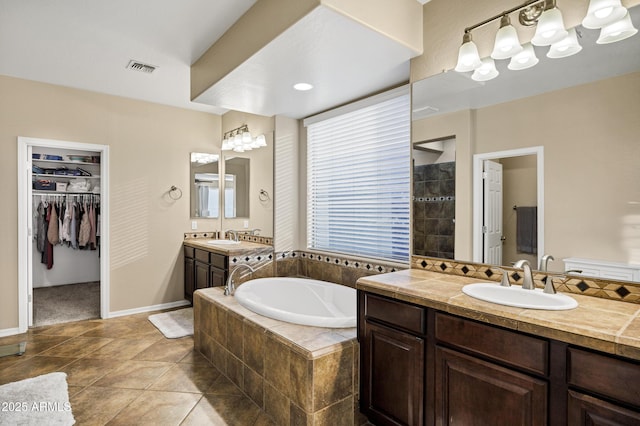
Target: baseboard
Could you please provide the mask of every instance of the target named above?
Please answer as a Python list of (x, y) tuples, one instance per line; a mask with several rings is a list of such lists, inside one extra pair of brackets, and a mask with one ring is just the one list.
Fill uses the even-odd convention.
[(5, 337), (14, 335), (19, 334), (21, 334), (20, 330), (17, 326), (16, 328), (0, 329), (0, 337)]
[(149, 306), (131, 309), (118, 311), (113, 311), (109, 313), (109, 318), (113, 318), (118, 317), (136, 314), (154, 311), (168, 309), (190, 305), (190, 302), (186, 300), (182, 300), (180, 301), (170, 302), (168, 303)]

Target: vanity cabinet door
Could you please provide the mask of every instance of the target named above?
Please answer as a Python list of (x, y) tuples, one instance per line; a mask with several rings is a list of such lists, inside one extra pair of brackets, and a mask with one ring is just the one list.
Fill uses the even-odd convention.
[(547, 424), (547, 402), (548, 384), (544, 381), (437, 345), (435, 359), (435, 425), (468, 425), (515, 426), (519, 425), (538, 426)]
[(189, 258), (185, 257), (184, 262), (184, 298), (193, 304), (193, 293), (195, 289), (195, 278), (194, 271), (195, 263), (193, 258)]
[(631, 426), (640, 425), (640, 413), (615, 405), (597, 398), (586, 395), (573, 391), (569, 391), (568, 406), (568, 426)]
[(210, 286), (214, 287), (219, 286), (226, 286), (226, 280), (227, 274), (225, 270), (221, 269), (211, 266), (210, 269)]
[(425, 355), (425, 339), (365, 320), (361, 345), (362, 353), (361, 409), (375, 425), (422, 425), (424, 413), (424, 397), (425, 375), (424, 363)]
[(209, 276), (209, 264), (204, 263), (196, 260), (195, 263), (195, 290), (210, 287)]

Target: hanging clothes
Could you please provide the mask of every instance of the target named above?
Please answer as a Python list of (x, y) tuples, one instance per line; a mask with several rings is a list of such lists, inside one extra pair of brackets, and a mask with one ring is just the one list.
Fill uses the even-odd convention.
[(79, 230), (78, 239), (78, 243), (80, 248), (85, 248), (89, 242), (91, 230), (91, 225), (89, 219), (89, 212), (87, 208), (87, 204), (85, 202), (82, 207), (82, 216)]
[(55, 203), (50, 205), (50, 210), (49, 214), (48, 223), (47, 239), (50, 244), (55, 245), (59, 243), (59, 228), (57, 211)]

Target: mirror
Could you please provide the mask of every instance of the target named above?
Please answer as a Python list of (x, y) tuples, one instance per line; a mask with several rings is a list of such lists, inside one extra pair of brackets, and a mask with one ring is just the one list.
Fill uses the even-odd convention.
[[(473, 212), (473, 199), (478, 195), (472, 184), (474, 155), (542, 147), (544, 165), (543, 206), (531, 194), (532, 189), (519, 189), (523, 183), (531, 181), (534, 168), (530, 159), (502, 164), (511, 171), (506, 174), (512, 192), (523, 199), (512, 204), (540, 208), (544, 222), (543, 251), (532, 254), (518, 251), (515, 224), (518, 214), (511, 204), (503, 206), (503, 225), (506, 230), (503, 248), (515, 252), (499, 262), (508, 266), (514, 258), (530, 258), (535, 270), (542, 255), (551, 254), (556, 259), (548, 264), (549, 271), (564, 273), (568, 268), (563, 259), (580, 258), (640, 265), (640, 145), (638, 141), (640, 130), (640, 43), (638, 35), (616, 43), (601, 45), (595, 44), (599, 31), (579, 29), (583, 50), (574, 56), (558, 59), (547, 59), (545, 48), (535, 48), (539, 63), (534, 68), (518, 71), (507, 70), (507, 61), (495, 61), (500, 74), (496, 79), (482, 83), (471, 80), (470, 75), (450, 71), (413, 83), (412, 143), (452, 136), (456, 137), (454, 258), (461, 261), (482, 261), (474, 251), (473, 236), (478, 227)], [(640, 24), (640, 7), (630, 8), (631, 17), (636, 27)], [(420, 210), (414, 205), (414, 235), (418, 234)], [(413, 252), (418, 254), (420, 247), (414, 240)]]
[(191, 218), (217, 218), (220, 216), (219, 171), (219, 154), (199, 153), (190, 153), (190, 206)]
[(224, 218), (250, 218), (250, 159), (231, 155), (225, 157), (224, 201)]

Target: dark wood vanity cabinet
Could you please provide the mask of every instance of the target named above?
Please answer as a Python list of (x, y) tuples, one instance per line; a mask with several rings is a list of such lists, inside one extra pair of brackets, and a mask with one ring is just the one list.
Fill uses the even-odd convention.
[(224, 286), (228, 275), (228, 256), (223, 255), (192, 247), (184, 246), (184, 285), (185, 299), (191, 302), (193, 301), (193, 292), (198, 289), (216, 286)]
[(425, 380), (425, 309), (369, 294), (359, 294), (359, 309), (364, 320), (359, 328), (361, 343), (361, 381), (360, 408), (375, 425), (412, 425), (423, 424)]
[(592, 425), (640, 425), (640, 362), (574, 347), (562, 342), (530, 335), (358, 290), (358, 335), (361, 359), (360, 409), (375, 425), (551, 425)]

